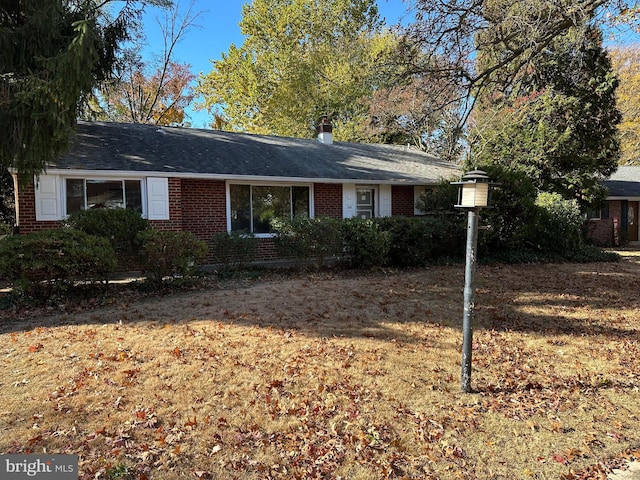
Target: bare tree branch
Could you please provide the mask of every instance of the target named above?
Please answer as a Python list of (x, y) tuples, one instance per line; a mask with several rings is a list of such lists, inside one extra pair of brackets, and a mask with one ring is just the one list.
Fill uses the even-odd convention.
[[(494, 88), (508, 88), (523, 69), (558, 38), (573, 28), (580, 28), (588, 23), (605, 21), (602, 12), (607, 8), (619, 14), (629, 9), (623, 0), (413, 0), (412, 4), (415, 10), (416, 22), (405, 30), (403, 49), (405, 75), (427, 74), (452, 85), (451, 92), (456, 85), (463, 94), (468, 107), (462, 120), (466, 121), (477, 98), (486, 90)], [(446, 108), (449, 103), (447, 99), (439, 108)]]

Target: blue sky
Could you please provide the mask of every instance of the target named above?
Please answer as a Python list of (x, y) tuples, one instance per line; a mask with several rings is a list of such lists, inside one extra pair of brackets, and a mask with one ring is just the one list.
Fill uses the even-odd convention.
[[(238, 25), (242, 18), (242, 5), (251, 0), (196, 0), (193, 11), (201, 12), (196, 22), (199, 27), (193, 27), (176, 47), (173, 60), (183, 63), (189, 63), (196, 75), (209, 72), (212, 67), (211, 60), (220, 60), (222, 52), (227, 52), (232, 42), (239, 46), (244, 42)], [(162, 40), (156, 18), (158, 16), (162, 17), (162, 10), (149, 8), (143, 19), (147, 42), (147, 46), (143, 51), (144, 60), (150, 60), (153, 52), (161, 52)], [(411, 17), (403, 0), (377, 0), (381, 18), (390, 26), (399, 23), (410, 23)], [(608, 32), (615, 35), (615, 39), (605, 35), (607, 44), (638, 43), (638, 32), (628, 29), (618, 30), (612, 29)], [(204, 110), (199, 112), (188, 110), (192, 126), (198, 128), (207, 128), (209, 116)], [(182, 9), (186, 9), (191, 0), (174, 0), (179, 1)]]
[[(192, 70), (196, 75), (209, 72), (212, 66), (211, 61), (220, 59), (223, 52), (227, 52), (231, 44), (241, 45), (243, 41), (238, 24), (242, 18), (242, 5), (249, 0), (196, 0), (193, 11), (202, 12), (195, 23), (200, 26), (191, 29), (175, 49), (174, 60), (183, 63), (188, 63), (192, 66)], [(143, 58), (148, 61), (152, 52), (161, 52), (162, 42), (159, 28), (155, 17), (163, 13), (157, 9), (149, 8), (143, 19), (145, 31), (147, 38), (147, 46), (143, 51)], [(407, 20), (406, 6), (401, 0), (378, 0), (380, 15), (388, 26)], [(193, 127), (200, 128), (205, 128), (207, 124), (209, 115), (205, 112), (193, 112), (189, 111)], [(180, 0), (181, 8), (186, 8), (190, 0)]]

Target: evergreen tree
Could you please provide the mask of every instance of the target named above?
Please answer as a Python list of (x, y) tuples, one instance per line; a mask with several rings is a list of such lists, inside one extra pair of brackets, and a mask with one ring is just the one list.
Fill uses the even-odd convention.
[(585, 208), (602, 200), (605, 194), (600, 182), (616, 171), (619, 154), (617, 127), (621, 117), (615, 103), (615, 91), (618, 83), (607, 53), (602, 46), (602, 37), (598, 28), (586, 27), (581, 31), (573, 30), (552, 43), (546, 51), (535, 58), (526, 71), (501, 92), (483, 97), (476, 115), (475, 138), (472, 161), (476, 165), (498, 165), (526, 174), (539, 191), (557, 192), (567, 199), (575, 199)]
[(7, 231), (7, 228), (2, 226), (5, 225), (10, 227), (15, 224), (15, 210), (13, 178), (5, 168), (0, 171), (0, 235)]
[(3, 139), (0, 143), (0, 168), (15, 168), (22, 180), (29, 180), (43, 171), (46, 165), (67, 147), (69, 135), (74, 127), (80, 102), (93, 88), (107, 77), (115, 61), (120, 43), (128, 38), (128, 33), (134, 26), (145, 3), (161, 5), (167, 4), (167, 0), (126, 0), (118, 12), (109, 9), (110, 5), (122, 4), (111, 0), (11, 0), (0, 3), (0, 129), (3, 133)]

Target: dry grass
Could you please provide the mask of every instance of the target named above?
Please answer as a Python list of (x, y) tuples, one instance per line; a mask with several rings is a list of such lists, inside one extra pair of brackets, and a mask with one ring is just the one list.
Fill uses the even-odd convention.
[(341, 478), (350, 479), (419, 478), (539, 479), (558, 478), (594, 478), (607, 468), (597, 463), (640, 447), (640, 304), (637, 286), (640, 270), (637, 256), (616, 264), (505, 266), (479, 266), (472, 395), (459, 392), (463, 270), (461, 266), (358, 276), (321, 275), (258, 282), (127, 303), (125, 296), (111, 307), (78, 313), (27, 319), (4, 319), (0, 334), (0, 453), (43, 452), (80, 454), (81, 478), (175, 479), (180, 478), (244, 479)]

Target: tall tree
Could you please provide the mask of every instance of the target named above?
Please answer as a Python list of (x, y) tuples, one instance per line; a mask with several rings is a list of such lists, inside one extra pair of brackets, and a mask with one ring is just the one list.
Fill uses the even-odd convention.
[[(379, 139), (381, 143), (412, 144), (421, 150), (443, 159), (454, 162), (458, 160), (462, 151), (462, 142), (466, 133), (460, 125), (462, 112), (459, 90), (450, 91), (447, 84), (442, 84), (426, 75), (420, 74), (404, 77), (401, 72), (397, 72), (394, 79), (388, 81), (389, 86), (376, 90), (368, 101), (370, 124), (373, 137)], [(444, 98), (450, 99), (450, 104), (444, 107)]]
[(5, 134), (0, 146), (0, 168), (15, 168), (22, 179), (27, 180), (42, 172), (47, 163), (67, 148), (69, 136), (75, 124), (80, 102), (98, 84), (107, 78), (114, 64), (119, 45), (128, 38), (130, 30), (136, 23), (145, 4), (166, 5), (168, 0), (150, 0), (117, 2), (113, 0), (9, 0), (0, 4), (0, 130)]
[(156, 18), (161, 32), (163, 42), (162, 50), (156, 54), (152, 60), (143, 60), (140, 54), (143, 38), (137, 38), (121, 57), (118, 63), (114, 77), (102, 85), (97, 96), (105, 117), (112, 121), (169, 125), (185, 125), (185, 110), (191, 103), (194, 97), (192, 83), (196, 78), (188, 64), (179, 62), (174, 59), (174, 51), (176, 46), (188, 33), (201, 13), (194, 11), (195, 0), (191, 0), (183, 15), (180, 11), (181, 3), (177, 0), (171, 9), (165, 11), (164, 18)]
[(142, 67), (130, 70), (122, 77), (103, 88), (101, 94), (105, 116), (109, 120), (119, 122), (143, 123), (161, 125), (185, 125), (185, 110), (191, 103), (194, 97), (190, 84), (196, 77), (190, 70), (190, 65), (172, 62), (168, 62), (151, 75), (145, 75)]
[(379, 54), (388, 49), (388, 42), (382, 34), (375, 0), (255, 0), (243, 6), (243, 18), (239, 25), (246, 41), (240, 46), (232, 45), (219, 61), (214, 62), (212, 71), (200, 78), (198, 89), (205, 99), (205, 106), (223, 116), (233, 130), (301, 137), (310, 137), (315, 122), (323, 114), (330, 115), (335, 126), (334, 135), (337, 139), (356, 140), (362, 138), (367, 109), (361, 99), (371, 93), (376, 79), (374, 66)]
[(514, 79), (510, 89), (484, 96), (480, 103), (482, 107), (476, 114), (477, 141), (473, 151), (473, 162), (477, 164), (495, 164), (526, 174), (539, 191), (557, 192), (567, 199), (577, 199), (584, 209), (603, 198), (604, 192), (600, 183), (615, 171), (619, 154), (617, 131), (620, 114), (615, 105), (615, 91), (618, 83), (607, 53), (602, 46), (602, 36), (598, 29), (587, 26), (581, 29), (574, 29), (550, 43), (545, 50), (531, 62), (529, 70)]
[(622, 120), (619, 126), (621, 148), (620, 165), (640, 165), (640, 98), (638, 94), (640, 90), (640, 51), (637, 45), (612, 49), (611, 54), (613, 67), (619, 77), (619, 86), (617, 92), (617, 103), (622, 115)]
[[(486, 91), (508, 88), (530, 65), (535, 58), (545, 53), (548, 47), (570, 30), (591, 22), (601, 25), (613, 18), (629, 25), (638, 25), (638, 7), (623, 0), (435, 0), (411, 0), (415, 6), (416, 22), (407, 28), (403, 49), (408, 52), (420, 51), (427, 56), (428, 62), (412, 63), (418, 56), (410, 53), (399, 55), (408, 62), (407, 71), (412, 73), (421, 72), (461, 88), (464, 96), (472, 102)], [(492, 51), (496, 55), (486, 55)]]
[(5, 168), (0, 171), (0, 237), (4, 232), (2, 225), (14, 226), (15, 222), (15, 202), (13, 178)]

